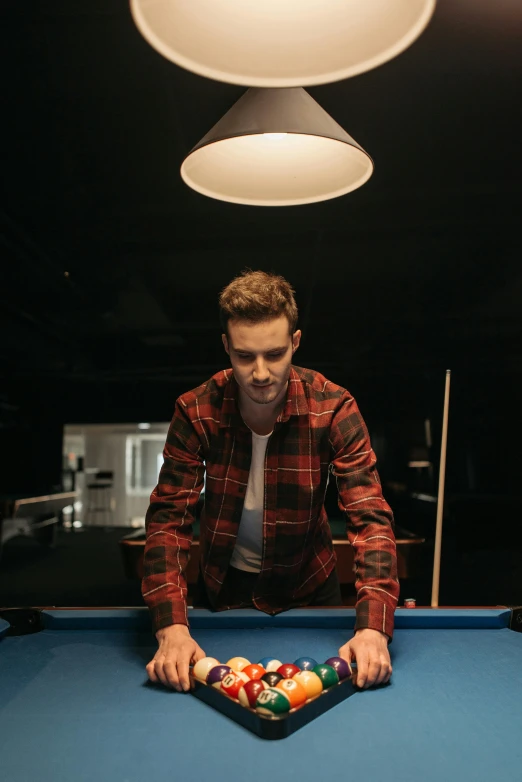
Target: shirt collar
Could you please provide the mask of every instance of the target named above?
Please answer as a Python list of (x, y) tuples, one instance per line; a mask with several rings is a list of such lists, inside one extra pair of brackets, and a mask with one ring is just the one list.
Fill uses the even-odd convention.
[[(291, 365), (285, 404), (282, 411), (277, 420), (279, 422), (286, 422), (292, 415), (307, 415), (309, 410), (301, 379), (295, 369)], [(243, 420), (240, 414), (238, 401), (239, 395), (239, 388), (233, 374), (233, 369), (225, 370), (225, 374), (228, 379), (225, 388), (221, 412), (220, 427), (243, 426)]]

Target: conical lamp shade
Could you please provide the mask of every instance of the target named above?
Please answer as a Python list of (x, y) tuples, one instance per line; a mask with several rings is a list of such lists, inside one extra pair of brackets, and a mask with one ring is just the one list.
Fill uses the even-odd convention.
[(131, 0), (131, 11), (137, 27), (148, 42), (166, 58), (191, 71), (215, 80), (253, 87), (285, 87), (318, 85), (343, 79), (371, 69), (393, 58), (404, 50), (422, 33), (434, 11), (436, 0), (255, 0)]
[(265, 206), (297, 205), (327, 200), (347, 193), (361, 186), (372, 175), (373, 163), (369, 156), (319, 105), (304, 89), (263, 89), (251, 88), (240, 99), (191, 151), (182, 163), (181, 176), (187, 185), (206, 196), (235, 203)]

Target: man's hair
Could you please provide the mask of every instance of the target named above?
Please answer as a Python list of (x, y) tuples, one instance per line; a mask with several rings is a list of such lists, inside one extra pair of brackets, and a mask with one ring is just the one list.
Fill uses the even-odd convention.
[(255, 324), (271, 320), (284, 315), (288, 318), (290, 335), (296, 331), (298, 312), (292, 287), (282, 276), (262, 271), (254, 271), (247, 269), (229, 283), (222, 291), (219, 299), (220, 315), (220, 321), (224, 332), (228, 335), (228, 322), (233, 319), (242, 320)]

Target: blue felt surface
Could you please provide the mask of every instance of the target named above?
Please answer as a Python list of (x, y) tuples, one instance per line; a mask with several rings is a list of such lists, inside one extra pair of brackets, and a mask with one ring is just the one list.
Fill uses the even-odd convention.
[(10, 627), (9, 623), (4, 620), (0, 617), (0, 638), (2, 638)]
[[(461, 782), (472, 778), (476, 782), (516, 779), (522, 762), (521, 725), (522, 721), (522, 634), (505, 629), (398, 629), (391, 650), (394, 665), (393, 684), (385, 689), (360, 692), (282, 742), (263, 741), (191, 696), (147, 686), (144, 666), (156, 649), (149, 633), (126, 631), (47, 630), (33, 635), (4, 638), (0, 644), (0, 770), (5, 782), (93, 782), (140, 782), (157, 778), (198, 782), (205, 780), (265, 780), (268, 772), (272, 781), (322, 782), (326, 779), (361, 779), (365, 782), (399, 781), (404, 782)], [(285, 661), (307, 653), (321, 660), (333, 654), (348, 637), (344, 628), (284, 630), (275, 626), (254, 630), (194, 630), (194, 634), (206, 652), (224, 660), (237, 653), (253, 660), (271, 654)]]

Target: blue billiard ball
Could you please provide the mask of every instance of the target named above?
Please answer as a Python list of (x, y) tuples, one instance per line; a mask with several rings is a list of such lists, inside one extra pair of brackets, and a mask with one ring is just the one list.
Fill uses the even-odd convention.
[(311, 670), (318, 664), (316, 660), (312, 658), (307, 656), (303, 656), (295, 660), (294, 664), (299, 668), (304, 671)]

